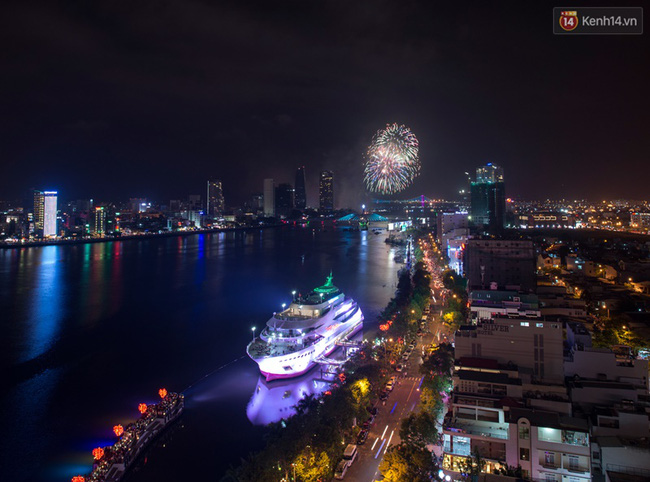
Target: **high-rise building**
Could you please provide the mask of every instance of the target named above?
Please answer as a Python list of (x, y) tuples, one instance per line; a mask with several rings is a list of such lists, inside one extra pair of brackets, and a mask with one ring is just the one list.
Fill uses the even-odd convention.
[(33, 190), (33, 210), (34, 230), (37, 235), (42, 235), (43, 231), (44, 223), (44, 196), (43, 192), (38, 190)]
[(305, 176), (305, 168), (306, 167), (302, 166), (297, 169), (295, 180), (295, 208), (297, 209), (304, 210), (306, 207), (306, 199)]
[(106, 210), (104, 206), (96, 206), (94, 214), (94, 228), (93, 232), (97, 235), (104, 235), (106, 232)]
[(470, 215), (472, 224), (482, 230), (485, 230), (491, 233), (498, 233), (505, 227), (505, 190), (503, 170), (495, 164), (489, 163), (476, 169), (476, 180), (471, 183), (471, 198)]
[(57, 216), (58, 212), (57, 203), (57, 191), (43, 191), (43, 237), (52, 237), (57, 235)]
[(334, 209), (333, 177), (333, 171), (322, 171), (320, 175), (319, 192), (319, 197), (320, 201), (319, 205), (321, 210), (326, 211), (330, 211)]
[(281, 216), (288, 216), (294, 208), (294, 189), (289, 183), (283, 183), (278, 185), (275, 189), (275, 211), (276, 215)]
[(215, 217), (224, 212), (225, 208), (225, 202), (222, 187), (222, 182), (219, 180), (208, 180), (207, 185), (207, 198), (206, 215), (209, 217)]
[(274, 181), (272, 178), (268, 178), (264, 180), (263, 198), (264, 206), (264, 216), (275, 216), (275, 196)]
[(263, 210), (264, 206), (264, 198), (263, 193), (255, 193), (251, 195), (250, 205), (251, 209), (256, 212), (259, 211)]
[(529, 240), (475, 239), (468, 239), (465, 246), (463, 267), (465, 276), (468, 280), (468, 286), (469, 290), (480, 289), (509, 289), (519, 291), (534, 291), (536, 286), (536, 260), (533, 242)]

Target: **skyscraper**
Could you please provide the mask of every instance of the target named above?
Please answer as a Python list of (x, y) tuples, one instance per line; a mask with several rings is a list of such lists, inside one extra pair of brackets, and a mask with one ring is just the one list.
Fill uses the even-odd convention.
[(283, 183), (278, 185), (275, 189), (275, 211), (276, 215), (281, 216), (288, 216), (294, 208), (294, 189), (289, 183)]
[(57, 204), (57, 191), (45, 191), (42, 193), (43, 197), (43, 236), (48, 237), (57, 236), (57, 215), (58, 211)]
[(333, 171), (322, 171), (320, 175), (319, 192), (320, 204), (320, 209), (324, 211), (330, 211), (334, 209), (333, 177)]
[(487, 231), (494, 234), (499, 232), (505, 227), (505, 190), (503, 170), (494, 164), (489, 163), (476, 169), (476, 180), (471, 183), (471, 201), (470, 212), (472, 224), (480, 229)]
[(33, 190), (33, 209), (34, 229), (37, 235), (42, 235), (43, 231), (44, 223), (44, 196), (43, 192), (38, 190)]
[(272, 178), (268, 178), (264, 180), (263, 198), (264, 206), (264, 216), (275, 216), (275, 198), (274, 181)]
[(303, 166), (297, 169), (295, 180), (295, 208), (297, 209), (304, 210), (306, 206), (306, 199), (305, 176), (305, 167)]
[(106, 234), (106, 210), (104, 206), (95, 206), (94, 227), (94, 234), (101, 235)]
[(222, 182), (219, 180), (208, 180), (207, 184), (206, 211), (206, 215), (209, 217), (215, 217), (224, 212), (225, 208), (225, 202), (222, 187)]

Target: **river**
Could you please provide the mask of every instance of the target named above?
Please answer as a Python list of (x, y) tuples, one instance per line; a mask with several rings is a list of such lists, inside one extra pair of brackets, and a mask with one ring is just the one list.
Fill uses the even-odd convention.
[[(92, 448), (113, 443), (112, 425), (136, 419), (138, 402), (155, 402), (159, 387), (186, 393), (186, 409), (180, 421), (148, 452), (129, 476), (128, 481), (217, 480), (249, 452), (263, 447), (263, 428), (251, 422), (270, 419), (251, 399), (260, 379), (257, 367), (244, 353), (254, 325), (259, 330), (272, 313), (291, 300), (291, 290), (305, 291), (322, 284), (331, 270), (337, 287), (358, 301), (366, 317), (366, 329), (375, 326), (376, 316), (394, 293), (398, 265), (394, 260), (394, 249), (384, 243), (385, 235), (320, 225), (308, 227), (288, 227), (180, 237), (57, 246), (34, 247), (0, 251), (0, 306), (3, 347), (0, 357), (4, 373), (8, 373), (0, 393), (0, 464), (3, 480), (20, 481), (70, 480), (71, 476), (90, 472)], [(278, 396), (281, 400), (291, 393), (291, 385)], [(264, 396), (281, 393), (276, 388)]]

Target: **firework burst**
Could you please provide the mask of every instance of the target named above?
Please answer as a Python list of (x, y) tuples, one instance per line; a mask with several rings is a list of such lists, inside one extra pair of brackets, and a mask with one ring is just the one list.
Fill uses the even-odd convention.
[(420, 164), (418, 155), (419, 147), (417, 138), (406, 126), (393, 123), (378, 131), (373, 138), (372, 142), (367, 151), (367, 156), (364, 171), (364, 181), (368, 190), (382, 194), (393, 194), (401, 191), (408, 187), (419, 174)]

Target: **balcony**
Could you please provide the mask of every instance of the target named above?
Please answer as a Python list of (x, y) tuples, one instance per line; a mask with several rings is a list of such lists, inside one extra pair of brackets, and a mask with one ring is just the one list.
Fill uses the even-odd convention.
[(469, 434), (489, 438), (504, 440), (508, 440), (508, 424), (499, 424), (495, 422), (486, 422), (474, 421), (458, 418), (453, 418), (445, 421), (444, 430), (461, 434)]

